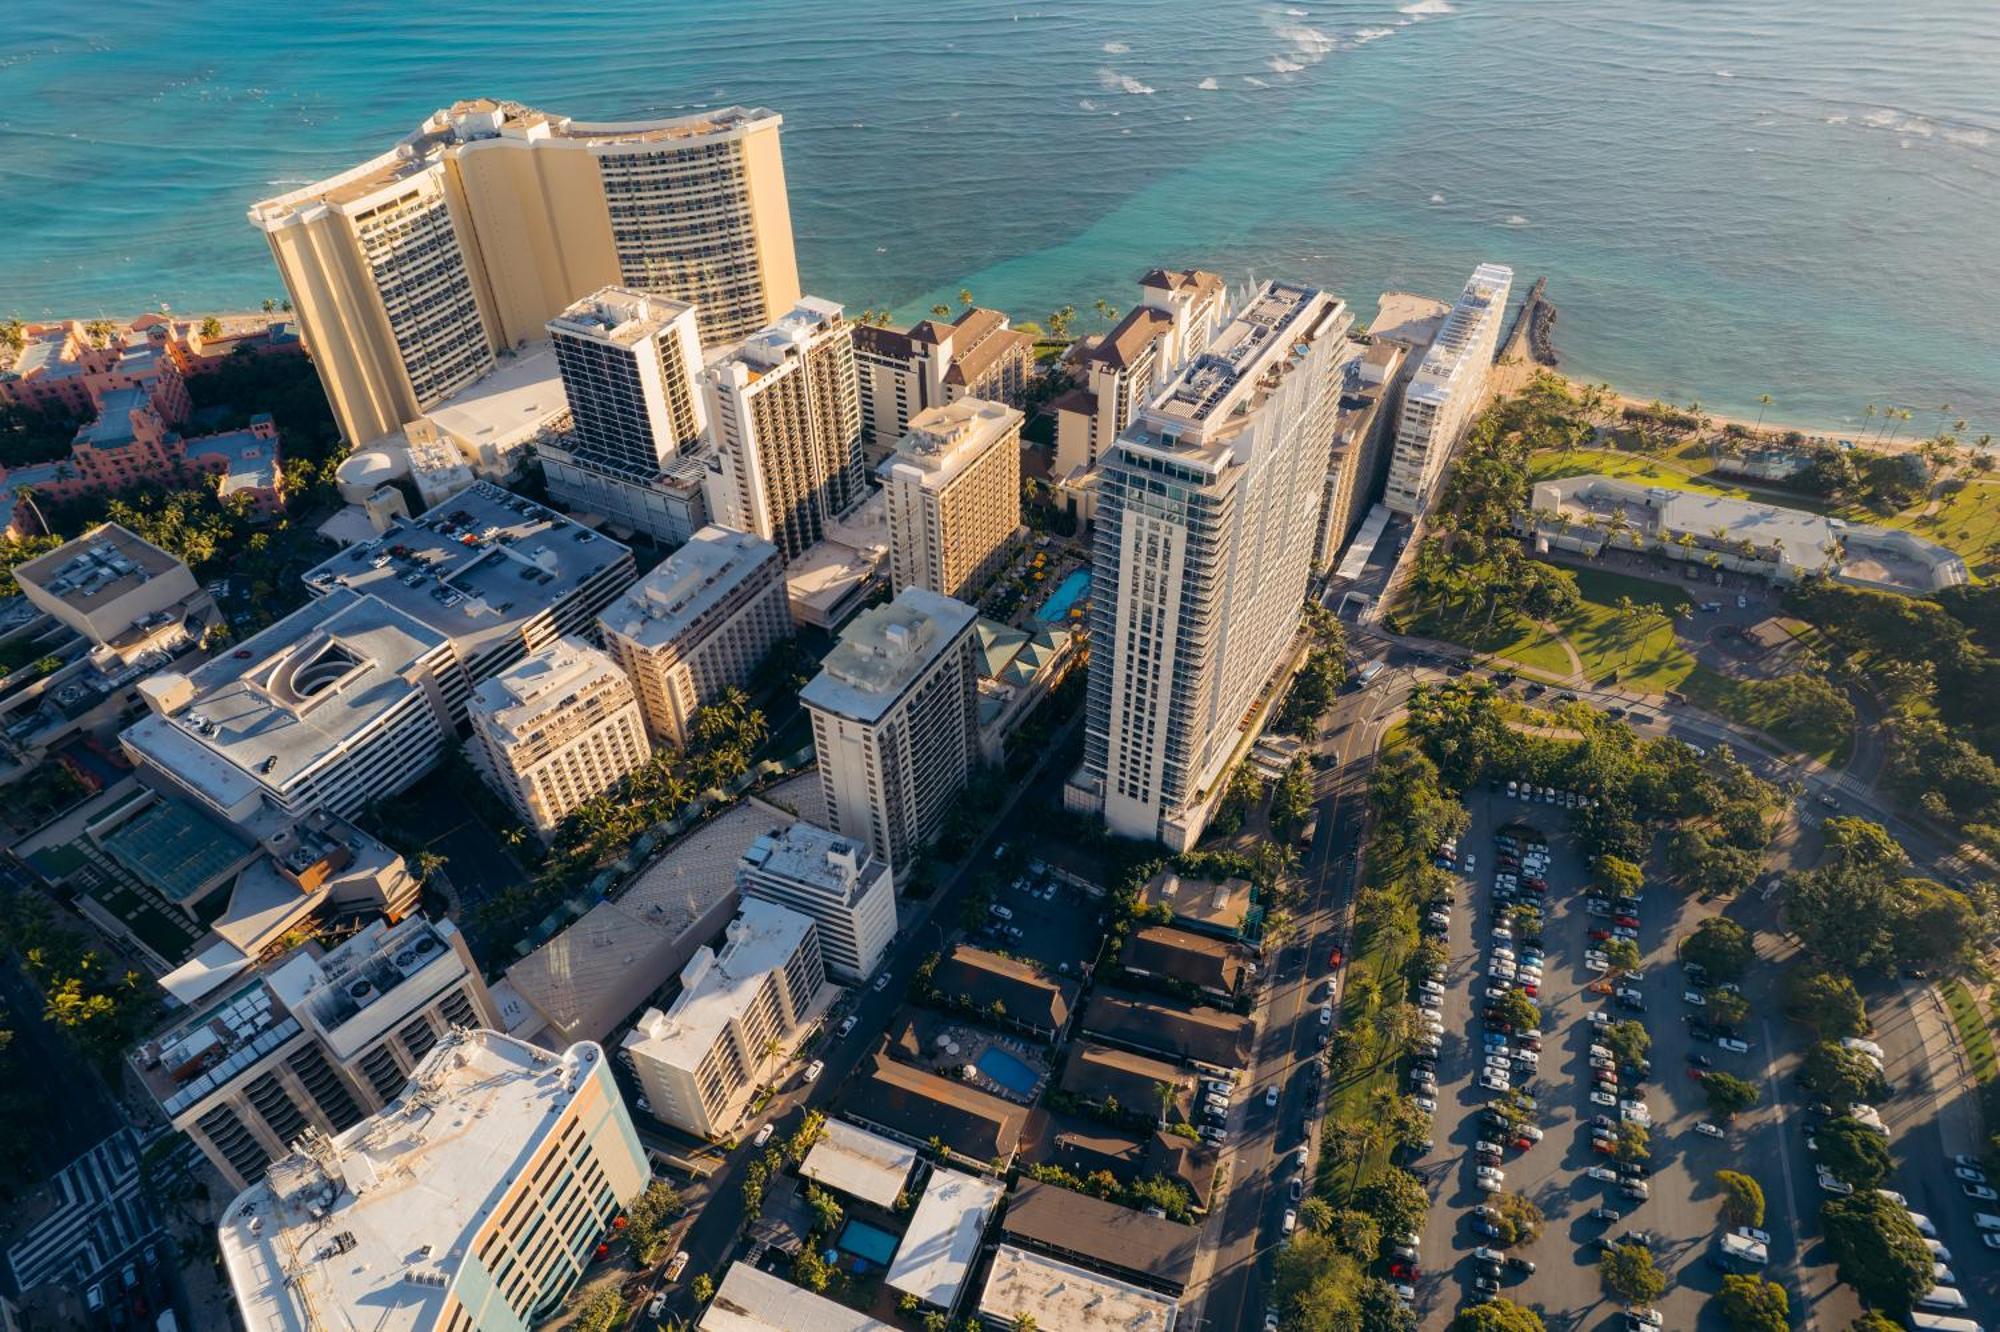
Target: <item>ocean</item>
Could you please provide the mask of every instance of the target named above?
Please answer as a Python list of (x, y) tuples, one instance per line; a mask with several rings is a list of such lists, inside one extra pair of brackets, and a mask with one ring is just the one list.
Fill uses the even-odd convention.
[(1452, 296), (1480, 260), (1548, 278), (1565, 368), (1631, 392), (1750, 416), (1770, 393), (1769, 420), (1858, 428), (1867, 402), (1912, 408), (1918, 432), (1958, 416), (2000, 434), (2000, 8), (1978, 0), (1351, 0), (1294, 4), (1212, 0), (560, 0), (540, 4), (115, 0), (88, 13), (26, 4), (10, 13), (0, 79), (0, 315), (44, 316), (249, 307), (283, 293), (245, 205), (379, 153), (430, 110), (469, 95), (509, 97), (588, 120), (638, 118), (738, 102), (780, 110), (801, 272), (811, 292), (912, 317), (963, 289), (1026, 320), (1071, 303), (1082, 329), (1101, 325), (1096, 300), (1124, 309), (1148, 266), (1205, 265), (1238, 282), (1283, 275), (1337, 291), (1365, 317), (1389, 287)]

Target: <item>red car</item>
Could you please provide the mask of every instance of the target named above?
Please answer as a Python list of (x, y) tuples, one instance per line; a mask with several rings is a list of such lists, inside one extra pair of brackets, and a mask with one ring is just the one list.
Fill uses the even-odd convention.
[(1515, 1150), (1525, 1151), (1530, 1149), (1533, 1145), (1533, 1140), (1526, 1137), (1519, 1137), (1513, 1143)]
[(1701, 1068), (1694, 1066), (1687, 1067), (1687, 1073), (1690, 1079), (1698, 1082), (1703, 1080), (1705, 1076), (1704, 1072)]
[(1389, 1269), (1391, 1275), (1403, 1280), (1414, 1282), (1419, 1274), (1418, 1269), (1412, 1264), (1400, 1260), (1391, 1262)]
[(1589, 938), (1595, 941), (1599, 941), (1608, 940), (1611, 936), (1609, 928), (1594, 928), (1588, 931)]
[(1344, 961), (1344, 954), (1342, 949), (1336, 946), (1330, 950), (1329, 961), (1330, 966), (1337, 968), (1343, 965)]
[(1604, 1139), (1593, 1139), (1592, 1145), (1594, 1150), (1603, 1154), (1611, 1154), (1616, 1150), (1612, 1141)]
[(1614, 917), (1616, 924), (1630, 928), (1637, 928), (1640, 923), (1637, 917), (1627, 914), (1621, 914)]
[(1537, 997), (1539, 992), (1538, 987), (1535, 983), (1529, 982), (1521, 982), (1519, 988), (1528, 996), (1532, 998)]

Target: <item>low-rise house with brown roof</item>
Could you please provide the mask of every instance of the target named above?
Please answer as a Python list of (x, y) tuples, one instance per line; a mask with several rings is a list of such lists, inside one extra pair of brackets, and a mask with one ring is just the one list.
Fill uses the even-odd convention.
[(973, 306), (951, 320), (926, 319), (905, 329), (856, 324), (853, 339), (865, 450), (871, 465), (887, 457), (908, 431), (911, 419), (921, 412), (968, 396), (1018, 406), (1034, 373), (1034, 338), (1011, 328), (1005, 313)]
[(1090, 467), (1174, 368), (1204, 351), (1221, 323), (1225, 305), (1225, 286), (1218, 275), (1195, 269), (1172, 271), (1157, 268), (1140, 279), (1140, 301), (1117, 324), (1078, 357), (1084, 385), (1049, 404), (1056, 417), (1056, 475), (1061, 478)]
[(1109, 1044), (1213, 1068), (1235, 1070), (1248, 1066), (1253, 1020), (1205, 1006), (1190, 1007), (1175, 1001), (1101, 987), (1082, 1011), (1081, 1030)]
[(1176, 1065), (1157, 1058), (1084, 1039), (1071, 1044), (1058, 1086), (1059, 1090), (1103, 1112), (1171, 1122), (1188, 1120), (1195, 1083), (1194, 1076)]
[(874, 1131), (915, 1146), (937, 1142), (962, 1161), (985, 1169), (1004, 1169), (1016, 1152), (1028, 1114), (1027, 1109), (958, 1082), (891, 1060), (878, 1053), (859, 1069), (844, 1091), (839, 1107), (842, 1117)]
[(1168, 992), (1207, 995), (1232, 1005), (1244, 990), (1246, 980), (1255, 973), (1249, 950), (1236, 943), (1166, 925), (1151, 925), (1132, 933), (1121, 950), (1118, 961), (1129, 977), (1138, 977)]
[(1201, 1230), (1041, 1182), (1022, 1180), (1012, 1191), (1000, 1229), (1011, 1242), (1178, 1297), (1191, 1282)]
[(936, 965), (929, 982), (941, 1001), (998, 1023), (1054, 1042), (1068, 1026), (1078, 989), (1076, 982), (1047, 975), (1037, 965), (962, 944)]

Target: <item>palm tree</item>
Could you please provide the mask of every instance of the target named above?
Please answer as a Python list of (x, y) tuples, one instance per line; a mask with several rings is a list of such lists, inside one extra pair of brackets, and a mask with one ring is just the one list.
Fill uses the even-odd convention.
[(12, 350), (18, 350), (24, 346), (26, 341), (25, 324), (18, 318), (10, 318), (0, 324), (0, 345)]
[(33, 485), (24, 483), (14, 487), (13, 494), (17, 501), (26, 505), (34, 517), (44, 535), (52, 535), (52, 530), (35, 500), (36, 490)]
[(1159, 1122), (1164, 1127), (1177, 1103), (1179, 1092), (1177, 1087), (1167, 1081), (1156, 1081), (1153, 1089), (1159, 1104)]
[(973, 304), (973, 295), (969, 288), (961, 288), (958, 293), (958, 299), (962, 306), (968, 309), (972, 308)]
[(1761, 431), (1761, 422), (1765, 411), (1773, 402), (1772, 395), (1767, 392), (1760, 395), (1758, 399), (1760, 407), (1754, 430)]
[(1099, 298), (1094, 302), (1094, 307), (1101, 318), (1108, 323), (1113, 322), (1117, 319), (1118, 311), (1103, 298)]
[(938, 303), (931, 306), (931, 313), (933, 317), (941, 319), (948, 318), (951, 313), (951, 309), (948, 304)]
[(447, 859), (440, 854), (427, 848), (418, 851), (414, 857), (413, 866), (416, 876), (420, 882), (427, 882), (447, 865)]

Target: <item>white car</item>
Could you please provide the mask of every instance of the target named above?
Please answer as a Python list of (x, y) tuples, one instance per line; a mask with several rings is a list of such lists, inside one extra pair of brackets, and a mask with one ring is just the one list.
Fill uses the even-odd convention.
[(1478, 859), (1476, 853), (1468, 852), (1465, 857), (1463, 867), (1464, 872), (1469, 875), (1476, 871)]
[(1589, 1060), (1590, 1068), (1595, 1071), (1615, 1072), (1616, 1066), (1615, 1060), (1607, 1056), (1591, 1056)]
[(1961, 1182), (1960, 1186), (1962, 1194), (1968, 1198), (1980, 1201), (1993, 1201), (2000, 1200), (2000, 1195), (1991, 1186), (1965, 1182)]
[(1699, 1121), (1694, 1126), (1694, 1131), (1708, 1137), (1719, 1139), (1726, 1137), (1724, 1130), (1719, 1126), (1709, 1121)]
[(1885, 1188), (1879, 1188), (1875, 1190), (1877, 1194), (1902, 1207), (1908, 1209), (1908, 1198), (1897, 1191)]
[(1607, 1167), (1597, 1166), (1589, 1166), (1585, 1172), (1588, 1177), (1594, 1180), (1615, 1183), (1620, 1177), (1616, 1171)]
[(1938, 1238), (1936, 1228), (1927, 1216), (1906, 1209), (1906, 1213), (1911, 1223), (1922, 1237), (1929, 1239)]
[(1432, 1097), (1425, 1095), (1419, 1095), (1412, 1098), (1415, 1105), (1426, 1114), (1435, 1114), (1437, 1107), (1437, 1103)]
[(1683, 995), (1684, 1002), (1695, 1007), (1705, 1007), (1707, 1003), (1706, 997), (1697, 991), (1687, 989)]
[(1768, 1246), (1773, 1242), (1770, 1232), (1754, 1227), (1744, 1226), (1738, 1228), (1735, 1233), (1740, 1236)]
[(1981, 1236), (1982, 1243), (1989, 1249), (2000, 1250), (2000, 1233), (1988, 1231)]
[(1430, 980), (1424, 980), (1419, 982), (1418, 988), (1421, 993), (1442, 995), (1445, 991), (1445, 987), (1440, 983)]
[(1418, 996), (1417, 1004), (1422, 1009), (1429, 1011), (1440, 1011), (1443, 1005), (1443, 994), (1425, 993)]
[(1750, 1050), (1748, 1044), (1738, 1039), (1725, 1037), (1717, 1040), (1716, 1045), (1721, 1049), (1732, 1053), (1745, 1054)]
[(666, 1270), (665, 1279), (670, 1282), (677, 1280), (687, 1267), (689, 1260), (689, 1254), (685, 1250), (677, 1251)]
[(892, 979), (891, 973), (883, 972), (874, 981), (873, 988), (877, 993), (887, 989)]
[(1636, 1321), (1639, 1326), (1651, 1329), (1659, 1329), (1665, 1327), (1662, 1315), (1656, 1310), (1648, 1308), (1632, 1310), (1628, 1316), (1630, 1320)]
[(1591, 1104), (1607, 1108), (1616, 1106), (1617, 1100), (1615, 1095), (1602, 1091), (1592, 1090), (1588, 1098)]
[(1323, 1005), (1320, 1010), (1319, 1019), (1321, 1027), (1331, 1027), (1333, 1020), (1333, 1011), (1330, 1005)]
[(1516, 1063), (1530, 1067), (1539, 1067), (1539, 1054), (1533, 1050), (1522, 1049), (1515, 1051), (1512, 1057)]
[(1504, 1182), (1505, 1176), (1504, 1171), (1495, 1166), (1481, 1165), (1475, 1168), (1475, 1176), (1481, 1180), (1490, 1179), (1500, 1182)]
[(1297, 1222), (1297, 1214), (1295, 1210), (1288, 1208), (1283, 1215), (1282, 1226), (1282, 1233), (1286, 1235), (1292, 1234), (1296, 1228)]
[(757, 1132), (753, 1138), (753, 1146), (761, 1148), (771, 1140), (776, 1130), (776, 1124), (766, 1123)]
[(1264, 1100), (1267, 1107), (1274, 1108), (1279, 1104), (1281, 1092), (1277, 1086), (1273, 1085), (1267, 1089)]
[(1842, 1196), (1851, 1195), (1854, 1191), (1853, 1187), (1823, 1169), (1818, 1173), (1818, 1182), (1820, 1187), (1827, 1192)]
[(1491, 1091), (1506, 1091), (1511, 1089), (1511, 1079), (1503, 1073), (1487, 1070), (1481, 1074), (1480, 1084), (1483, 1089)]
[(1611, 1025), (1615, 1019), (1609, 1014), (1601, 1010), (1591, 1010), (1588, 1015), (1589, 1022), (1596, 1027), (1603, 1027)]
[(1956, 1178), (1963, 1181), (1980, 1184), (1987, 1183), (1986, 1175), (1978, 1168), (1965, 1165), (1959, 1165), (1954, 1167), (1953, 1173)]
[(1543, 1131), (1537, 1126), (1530, 1124), (1519, 1124), (1514, 1127), (1513, 1131), (1519, 1135), (1528, 1139), (1533, 1142), (1540, 1142), (1543, 1137)]
[(1607, 958), (1601, 955), (1590, 955), (1586, 954), (1583, 963), (1586, 970), (1595, 974), (1607, 973), (1610, 968), (1610, 964)]

